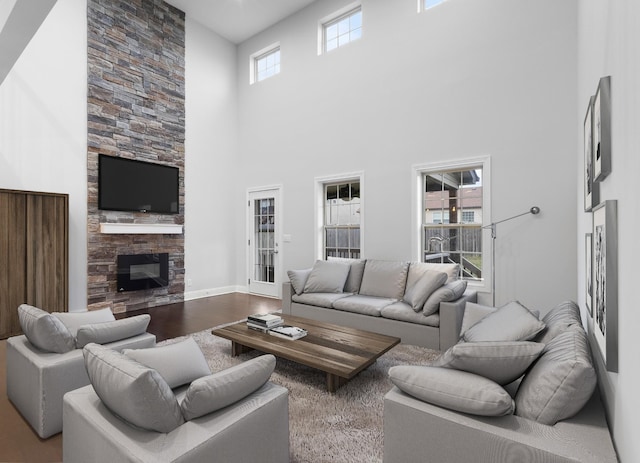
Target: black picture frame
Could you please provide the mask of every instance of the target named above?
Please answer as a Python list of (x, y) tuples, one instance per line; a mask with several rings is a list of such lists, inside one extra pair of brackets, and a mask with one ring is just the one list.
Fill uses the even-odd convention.
[(593, 206), (599, 204), (599, 184), (594, 181), (594, 167), (593, 163), (594, 159), (593, 153), (594, 147), (593, 139), (594, 121), (594, 106), (595, 96), (591, 96), (589, 102), (584, 121), (584, 143), (583, 147), (584, 151), (584, 212), (590, 212)]
[(608, 371), (618, 372), (618, 286), (617, 269), (618, 265), (617, 248), (617, 200), (606, 200), (593, 209), (593, 261), (593, 331), (594, 337)]
[(593, 103), (593, 182), (600, 182), (606, 178), (611, 172), (612, 167), (611, 138), (611, 79), (609, 75), (600, 79)]

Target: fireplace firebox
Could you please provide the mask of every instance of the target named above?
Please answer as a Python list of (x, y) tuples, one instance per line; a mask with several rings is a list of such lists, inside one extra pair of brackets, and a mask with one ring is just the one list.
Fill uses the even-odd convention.
[(169, 281), (168, 276), (168, 253), (157, 253), (153, 254), (117, 255), (117, 286), (118, 292), (142, 290), (168, 286)]

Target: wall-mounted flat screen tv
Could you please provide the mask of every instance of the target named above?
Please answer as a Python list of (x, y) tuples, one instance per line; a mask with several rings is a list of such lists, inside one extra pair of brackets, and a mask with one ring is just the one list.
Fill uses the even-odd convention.
[(179, 213), (179, 169), (175, 167), (111, 156), (100, 154), (98, 170), (98, 208), (102, 210), (131, 211), (154, 213), (175, 214)]

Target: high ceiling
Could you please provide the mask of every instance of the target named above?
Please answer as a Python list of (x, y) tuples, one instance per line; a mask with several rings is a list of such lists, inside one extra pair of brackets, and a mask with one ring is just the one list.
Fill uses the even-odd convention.
[(287, 17), (305, 8), (316, 0), (165, 0), (170, 4), (185, 12), (187, 16), (194, 19), (231, 42), (238, 44)]

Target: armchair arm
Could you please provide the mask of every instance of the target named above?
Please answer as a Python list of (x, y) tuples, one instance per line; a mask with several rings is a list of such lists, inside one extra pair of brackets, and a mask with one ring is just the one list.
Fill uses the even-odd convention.
[(440, 321), (440, 350), (444, 351), (458, 342), (460, 335), (460, 331), (462, 324), (466, 302), (477, 302), (477, 295), (476, 291), (467, 289), (463, 295), (455, 301), (449, 302), (441, 302), (439, 307)]
[(282, 296), (282, 313), (285, 314), (291, 315), (291, 304), (292, 300), (293, 288), (291, 282), (288, 281), (283, 283)]

